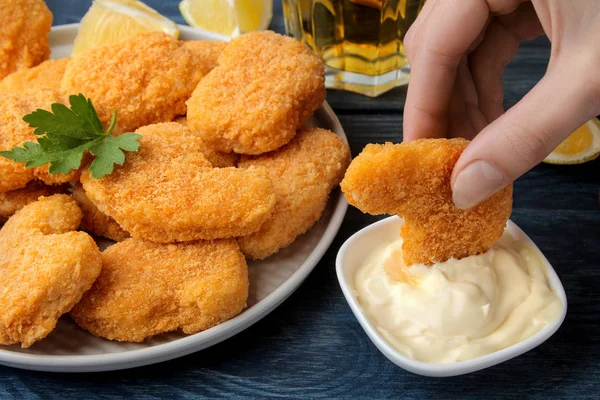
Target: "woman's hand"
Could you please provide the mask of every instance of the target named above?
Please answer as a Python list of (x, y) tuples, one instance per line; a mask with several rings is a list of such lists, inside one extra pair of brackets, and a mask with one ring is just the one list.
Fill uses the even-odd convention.
[[(470, 208), (510, 183), (541, 161), (574, 130), (600, 112), (600, 0), (427, 0), (422, 12), (406, 35), (405, 45), (412, 71), (404, 115), (404, 140), (432, 137), (465, 137), (473, 140), (457, 162), (452, 177), (453, 200), (458, 208)], [(514, 56), (521, 40), (534, 38), (545, 32), (553, 45), (546, 75), (521, 101), (505, 113), (502, 105), (503, 97), (502, 75), (505, 67)]]

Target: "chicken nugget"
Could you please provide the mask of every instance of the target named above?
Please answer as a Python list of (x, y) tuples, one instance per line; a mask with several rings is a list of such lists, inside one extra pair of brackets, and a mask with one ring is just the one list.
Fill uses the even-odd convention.
[(80, 299), (83, 293), (89, 289), (100, 272), (102, 264), (101, 253), (92, 238), (84, 232), (74, 232), (80, 223), (81, 211), (69, 195), (55, 195), (50, 197), (42, 197), (37, 201), (26, 206), (12, 216), (0, 231), (0, 325), (0, 343), (5, 345), (19, 343), (25, 348), (47, 336), (55, 327), (59, 317), (70, 310)]
[(67, 190), (65, 186), (47, 186), (40, 182), (31, 182), (24, 188), (2, 193), (0, 193), (0, 223), (5, 222), (8, 218), (28, 204), (38, 200), (39, 197), (44, 196), (50, 196), (54, 194), (63, 193)]
[(217, 66), (219, 56), (227, 44), (227, 42), (215, 40), (196, 40), (194, 41), (183, 41), (184, 46), (192, 52), (195, 65), (196, 72), (200, 74), (197, 78), (197, 82), (205, 75)]
[(303, 44), (293, 39), (268, 31), (247, 33), (231, 40), (220, 55), (217, 66), (201, 80), (188, 101), (188, 123), (191, 129), (201, 134), (203, 139), (219, 151), (255, 155), (274, 150), (288, 143), (313, 113), (324, 101), (326, 94), (324, 83), (324, 67), (321, 59)]
[(350, 161), (350, 150), (342, 138), (327, 130), (317, 128), (301, 130), (294, 139), (279, 150), (259, 156), (243, 158), (239, 163), (239, 168), (245, 169), (257, 166), (263, 167), (267, 170), (274, 185), (277, 200), (273, 214), (261, 227), (257, 233), (237, 239), (244, 254), (253, 259), (263, 259), (290, 245), (298, 236), (304, 233), (317, 222), (324, 210), (330, 193), (340, 182)]
[(45, 89), (53, 89), (60, 92), (60, 83), (65, 71), (67, 64), (71, 58), (63, 58), (55, 60), (47, 60), (32, 68), (22, 69), (9, 75), (0, 81), (0, 93), (7, 92), (24, 92), (32, 90)]
[(52, 14), (43, 0), (0, 0), (0, 80), (19, 69), (32, 67), (48, 59), (50, 52), (48, 37), (52, 23)]
[[(230, 167), (235, 166), (237, 161), (239, 157), (237, 154), (231, 152), (229, 153), (224, 153), (216, 150), (210, 145), (201, 139), (201, 138), (198, 134), (193, 132), (190, 129), (190, 134), (196, 135), (199, 144), (199, 149), (205, 157), (212, 165), (214, 167), (222, 168), (223, 167)], [(173, 121), (183, 125), (187, 127), (187, 119), (184, 115), (183, 117), (178, 117)]]
[(213, 168), (199, 150), (199, 140), (184, 127), (175, 122), (149, 125), (135, 131), (142, 135), (140, 151), (127, 153), (125, 165), (116, 167), (114, 173), (95, 180), (87, 170), (82, 174), (81, 181), (88, 197), (102, 212), (114, 218), (119, 225), (134, 237), (161, 243), (242, 236), (256, 232), (273, 211), (276, 197), (273, 186), (264, 169), (256, 168), (245, 170), (234, 168)]
[(405, 219), (402, 229), (404, 260), (407, 266), (418, 263), (427, 265), (453, 258), (460, 258), (486, 252), (502, 234), (512, 209), (512, 185), (508, 186), (473, 208), (467, 210), (457, 209), (452, 200), (451, 176), (455, 163), (470, 141), (459, 138), (455, 139), (423, 139), (401, 144), (367, 145), (360, 155), (352, 161), (341, 184), (342, 189), (349, 203), (369, 214), (397, 214)]
[(81, 229), (95, 236), (103, 237), (118, 242), (122, 241), (130, 237), (129, 233), (122, 229), (120, 225), (111, 217), (101, 212), (87, 197), (81, 184), (77, 183), (73, 188), (72, 195), (82, 211), (83, 215), (80, 226)]
[(163, 32), (153, 32), (135, 35), (118, 43), (96, 47), (72, 59), (67, 66), (61, 85), (62, 92), (69, 94), (83, 93), (86, 97), (91, 98), (101, 120), (106, 125), (110, 122), (113, 110), (118, 110), (117, 132), (132, 131), (142, 126), (154, 123), (172, 121), (175, 116), (187, 113), (185, 101), (189, 98), (197, 83), (193, 54), (180, 42)]
[(188, 334), (196, 333), (221, 323), (240, 313), (246, 306), (249, 288), (247, 264), (235, 240), (230, 239), (172, 244), (161, 244), (133, 239), (128, 239), (104, 250), (102, 272), (93, 287), (71, 311), (71, 316), (79, 326), (97, 336), (119, 341), (140, 342), (154, 335), (179, 329)]
[[(21, 147), (24, 142), (35, 142), (37, 139), (33, 132), (34, 130), (21, 118), (39, 108), (49, 110), (52, 103), (64, 102), (64, 98), (55, 91), (48, 89), (42, 89), (37, 91), (29, 91), (25, 93), (6, 93), (0, 96), (0, 151), (10, 150), (14, 147)], [(78, 179), (78, 171), (73, 171), (68, 174), (49, 174), (47, 165), (34, 168), (26, 168), (24, 163), (15, 162), (0, 156), (0, 193), (23, 188), (32, 180), (40, 180), (49, 185), (61, 184)]]

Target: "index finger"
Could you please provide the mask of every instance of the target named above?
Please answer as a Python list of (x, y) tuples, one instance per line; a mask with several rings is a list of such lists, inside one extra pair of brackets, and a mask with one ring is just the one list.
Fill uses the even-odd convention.
[(438, 0), (426, 3), (422, 15), (424, 19), (419, 22), (419, 17), (407, 35), (407, 52), (411, 67), (411, 75), (404, 112), (404, 140), (408, 141), (420, 138), (433, 137), (445, 137), (446, 133), (449, 105), (460, 60), (485, 27), (490, 11), (486, 0)]

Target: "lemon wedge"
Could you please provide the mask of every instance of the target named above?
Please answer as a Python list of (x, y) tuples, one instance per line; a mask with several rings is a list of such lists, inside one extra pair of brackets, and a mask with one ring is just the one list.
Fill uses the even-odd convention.
[(135, 34), (145, 32), (161, 31), (178, 38), (179, 32), (176, 24), (139, 0), (94, 0), (92, 5), (81, 21), (78, 34), (74, 41), (73, 56), (97, 46), (117, 42)]
[(272, 0), (183, 0), (179, 5), (180, 12), (185, 20), (190, 26), (222, 34), (228, 36), (236, 36), (243, 33), (258, 30), (264, 30), (268, 28), (272, 17)]
[(543, 162), (553, 164), (580, 164), (597, 158), (600, 154), (600, 122), (595, 117), (580, 127), (562, 142)]

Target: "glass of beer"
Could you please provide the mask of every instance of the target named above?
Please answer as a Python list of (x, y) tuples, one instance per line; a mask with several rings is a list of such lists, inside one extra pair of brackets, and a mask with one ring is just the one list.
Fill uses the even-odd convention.
[(323, 58), (326, 66), (326, 87), (347, 90), (373, 97), (377, 96), (395, 87), (408, 83), (410, 69), (404, 52), (403, 38), (420, 11), (425, 0), (282, 0), (287, 34), (292, 36), (303, 42)]

